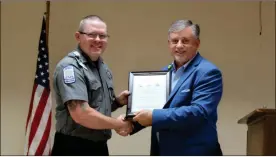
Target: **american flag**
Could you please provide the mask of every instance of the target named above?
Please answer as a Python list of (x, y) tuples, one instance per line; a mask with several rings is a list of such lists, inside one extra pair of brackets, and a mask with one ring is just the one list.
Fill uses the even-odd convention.
[(38, 49), (38, 54), (36, 66), (36, 73), (32, 92), (27, 120), (26, 127), (25, 155), (50, 155), (51, 149), (51, 140), (50, 135), (51, 127), (52, 113), (51, 109), (52, 109), (51, 97), (49, 81), (49, 62), (48, 49), (46, 41), (46, 23), (45, 18), (43, 15), (42, 26)]

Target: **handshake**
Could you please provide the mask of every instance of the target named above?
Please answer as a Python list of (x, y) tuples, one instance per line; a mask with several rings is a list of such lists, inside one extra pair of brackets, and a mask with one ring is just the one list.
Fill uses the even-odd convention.
[(121, 126), (117, 129), (113, 129), (117, 132), (116, 133), (122, 136), (127, 136), (132, 132), (134, 127), (132, 122), (130, 121), (125, 120), (124, 117), (125, 117), (124, 115), (120, 115), (117, 119), (118, 120), (121, 122)]
[(114, 130), (120, 135), (123, 136), (127, 136), (133, 131), (134, 127), (133, 123), (134, 122), (137, 122), (143, 126), (151, 126), (152, 124), (152, 111), (148, 110), (143, 110), (136, 113), (135, 112), (135, 117), (133, 118), (133, 122), (132, 121), (129, 121), (125, 120), (124, 115), (120, 115), (117, 119), (117, 120), (121, 121), (121, 127), (120, 127), (117, 129)]
[[(125, 120), (125, 115), (121, 115), (116, 119), (119, 120), (121, 124), (119, 128), (114, 130), (120, 135), (123, 136), (127, 136), (132, 132), (134, 128), (133, 123), (134, 122), (137, 122), (143, 126), (151, 126), (152, 124), (152, 111), (150, 110), (142, 110), (135, 113), (135, 117), (133, 117), (133, 122)], [(124, 91), (117, 97), (117, 102), (118, 100), (119, 104), (123, 104), (123, 105), (127, 104), (128, 97), (130, 93), (128, 92), (130, 91)]]

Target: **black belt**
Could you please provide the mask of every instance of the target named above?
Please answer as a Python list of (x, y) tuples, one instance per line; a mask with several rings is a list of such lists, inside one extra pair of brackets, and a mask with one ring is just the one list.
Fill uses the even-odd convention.
[(79, 137), (70, 135), (68, 135), (58, 132), (56, 132), (55, 136), (57, 137), (55, 137), (57, 140), (61, 140), (65, 142), (83, 143), (96, 144), (106, 144), (107, 142), (107, 140), (99, 141), (94, 141), (92, 140)]

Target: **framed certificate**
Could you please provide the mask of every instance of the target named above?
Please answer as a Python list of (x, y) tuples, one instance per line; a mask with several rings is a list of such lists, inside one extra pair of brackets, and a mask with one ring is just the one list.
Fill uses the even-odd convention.
[(134, 113), (141, 110), (145, 109), (148, 110), (159, 109), (163, 108), (165, 104), (168, 99), (170, 92), (170, 82), (171, 78), (170, 73), (169, 71), (138, 71), (134, 72), (130, 72), (129, 75), (129, 90), (131, 94), (128, 98), (128, 102), (126, 114), (126, 119), (131, 119), (134, 117)]

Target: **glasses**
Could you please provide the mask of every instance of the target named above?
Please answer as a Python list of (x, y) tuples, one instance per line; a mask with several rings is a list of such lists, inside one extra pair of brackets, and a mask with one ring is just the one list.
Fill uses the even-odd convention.
[(95, 38), (99, 37), (99, 39), (103, 40), (109, 38), (110, 36), (106, 34), (102, 34), (92, 33), (87, 33), (79, 31), (80, 34), (84, 34), (90, 37), (90, 38), (97, 39)]

